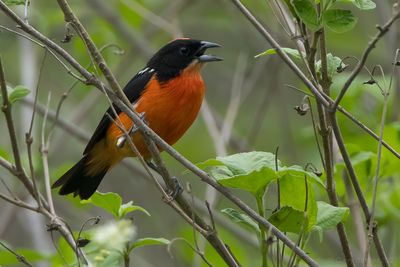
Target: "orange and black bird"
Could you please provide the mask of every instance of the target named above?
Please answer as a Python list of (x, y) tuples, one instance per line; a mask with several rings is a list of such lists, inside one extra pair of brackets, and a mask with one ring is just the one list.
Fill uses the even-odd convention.
[[(147, 65), (130, 80), (123, 90), (135, 109), (141, 116), (148, 126), (170, 145), (176, 143), (193, 123), (200, 109), (205, 93), (205, 86), (200, 72), (205, 62), (220, 61), (219, 57), (204, 54), (207, 49), (221, 46), (214, 43), (186, 38), (174, 40), (163, 47), (148, 61)], [(140, 133), (130, 118), (115, 105), (113, 106), (118, 117), (117, 119), (111, 107), (106, 111), (85, 149), (82, 158), (52, 185), (53, 189), (60, 186), (59, 194), (64, 195), (72, 193), (83, 199), (87, 199), (95, 192), (106, 173), (114, 166), (126, 157), (134, 157), (135, 155), (126, 141), (126, 136), (110, 118), (110, 115), (116, 121), (120, 121), (130, 133), (130, 137), (140, 153), (152, 168), (156, 167), (152, 164), (150, 154)]]

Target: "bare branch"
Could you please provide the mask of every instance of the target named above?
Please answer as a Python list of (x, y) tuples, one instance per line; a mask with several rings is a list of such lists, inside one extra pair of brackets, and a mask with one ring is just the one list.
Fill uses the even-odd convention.
[(384, 26), (377, 26), (378, 30), (377, 34), (374, 37), (368, 44), (364, 51), (360, 61), (359, 61), (357, 65), (350, 75), (350, 76), (345, 83), (342, 88), (333, 105), (331, 109), (334, 113), (342, 99), (350, 86), (354, 80), (358, 75), (363, 68), (368, 57), (370, 53), (375, 47), (376, 43), (387, 33), (392, 25), (396, 20), (400, 18), (400, 7), (396, 7), (393, 15)]
[(26, 260), (24, 256), (19, 254), (5, 245), (4, 243), (0, 241), (0, 245), (10, 252), (10, 253), (14, 254), (18, 261), (22, 263), (27, 266), (33, 267), (33, 266), (30, 262)]
[(315, 96), (324, 106), (328, 107), (330, 103), (327, 99), (328, 97), (322, 94), (306, 76), (298, 67), (292, 60), (282, 49), (282, 48), (265, 28), (261, 24), (246, 7), (242, 4), (240, 0), (231, 0), (243, 14), (254, 26), (260, 33), (270, 44), (276, 51), (277, 53), (282, 59), (292, 70), (303, 82), (311, 91)]

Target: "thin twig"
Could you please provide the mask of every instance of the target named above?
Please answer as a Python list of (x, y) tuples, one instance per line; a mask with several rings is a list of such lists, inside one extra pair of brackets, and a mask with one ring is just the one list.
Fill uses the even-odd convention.
[[(50, 49), (47, 45), (42, 44), (42, 43), (35, 40), (26, 35), (19, 32), (11, 29), (4, 26), (0, 25), (0, 28), (6, 30), (26, 39), (34, 43), (47, 51), (52, 54), (52, 55), (63, 67), (67, 72), (69, 74), (75, 78), (76, 79), (84, 83), (86, 83), (86, 81), (76, 74), (59, 58), (55, 52)], [(26, 32), (31, 34), (40, 40), (43, 40), (43, 38), (47, 38), (43, 35), (42, 35), (32, 27), (27, 24), (23, 24), (27, 27)], [(23, 21), (19, 19), (15, 13), (8, 9), (5, 10), (9, 11), (13, 16), (16, 16), (14, 18), (18, 20), (17, 23)], [(0, 0), (0, 7), (1, 9), (3, 4)], [(49, 43), (52, 43), (52, 41), (48, 39)], [(66, 53), (68, 52), (63, 51)]]
[(48, 97), (47, 106), (43, 121), (42, 127), (41, 140), (41, 147), (40, 151), (42, 155), (42, 161), (44, 172), (44, 179), (45, 187), (46, 191), (47, 201), (49, 205), (49, 210), (51, 214), (55, 214), (55, 211), (51, 192), (50, 175), (49, 173), (48, 158), (49, 143), (45, 140), (45, 132), (47, 119), (47, 115), (50, 103), (51, 96), (51, 92), (49, 92)]
[(32, 206), (23, 201), (19, 199), (14, 197), (12, 198), (5, 195), (1, 193), (0, 194), (0, 198), (10, 203), (23, 208), (37, 212), (41, 211), (39, 209), (39, 208)]
[(33, 265), (28, 261), (26, 259), (23, 255), (19, 254), (7, 246), (2, 242), (0, 240), (0, 245), (6, 249), (8, 251), (14, 255), (15, 255), (15, 256), (19, 262), (20, 262), (27, 266), (33, 267)]
[(16, 135), (16, 131), (14, 126), (12, 114), (11, 109), (11, 104), (9, 101), (7, 90), (5, 77), (4, 72), (4, 70), (1, 57), (0, 58), (0, 84), (2, 96), (3, 101), (2, 110), (5, 116), (11, 142), (13, 154), (14, 156), (15, 164), (17, 171), (22, 171), (22, 165), (19, 151), (17, 138)]
[(168, 251), (170, 255), (172, 255), (171, 250), (173, 244), (177, 241), (183, 241), (197, 254), (198, 254), (209, 267), (214, 267), (205, 257), (204, 253), (200, 251), (190, 243), (190, 242), (183, 238), (175, 238), (171, 240), (167, 247), (167, 251)]
[(31, 178), (36, 195), (34, 196), (37, 202), (39, 207), (41, 207), (40, 193), (36, 183), (36, 176), (33, 163), (32, 147), (33, 139), (32, 134), (35, 116), (36, 114), (36, 106), (38, 99), (39, 88), (42, 75), (43, 69), (47, 54), (47, 50), (46, 49), (41, 63), (38, 79), (37, 81), (34, 100), (34, 104), (32, 108), (32, 114), (29, 129), (27, 133), (25, 135), (25, 140), (27, 147), (28, 158), (31, 176)]
[[(356, 117), (341, 106), (339, 105), (337, 108), (337, 110), (350, 120), (357, 126), (377, 141), (379, 141), (379, 136), (359, 120)], [(400, 159), (400, 153), (398, 152), (390, 145), (384, 140), (382, 140), (382, 145), (390, 152), (399, 159)], [(298, 88), (290, 85), (286, 84), (287, 87), (294, 90), (313, 98), (315, 98), (313, 95)]]
[(364, 257), (364, 265), (367, 266), (368, 261), (370, 253), (370, 246), (371, 238), (373, 238), (375, 225), (375, 217), (376, 201), (378, 184), (381, 164), (382, 154), (382, 142), (383, 138), (386, 119), (388, 104), (388, 99), (391, 91), (392, 83), (396, 68), (397, 68), (396, 63), (398, 61), (398, 57), (400, 50), (397, 48), (394, 59), (392, 69), (392, 73), (389, 85), (386, 87), (382, 93), (383, 95), (383, 109), (381, 117), (380, 130), (378, 146), (377, 157), (377, 164), (376, 166), (374, 182), (372, 198), (372, 203), (370, 211), (370, 215), (368, 223), (368, 242), (366, 246), (366, 249)]
[(391, 18), (382, 26), (377, 26), (378, 31), (371, 41), (368, 44), (363, 53), (359, 62), (350, 75), (351, 76), (347, 79), (335, 101), (331, 108), (332, 111), (334, 112), (340, 103), (345, 94), (350, 86), (354, 80), (358, 75), (363, 68), (368, 57), (371, 51), (375, 48), (376, 44), (389, 30), (392, 25), (396, 20), (400, 18), (400, 7), (395, 8), (395, 12)]
[(144, 38), (142, 33), (136, 30), (132, 27), (128, 25), (123, 20), (121, 16), (118, 12), (115, 12), (106, 4), (107, 2), (95, 0), (88, 0), (87, 2), (90, 6), (93, 9), (111, 25), (112, 25), (115, 30), (128, 41), (129, 44), (134, 47), (135, 52), (139, 52), (143, 53), (146, 57), (150, 57), (154, 53), (154, 49), (150, 43)]
[(243, 14), (255, 27), (260, 33), (270, 44), (276, 51), (277, 53), (282, 59), (292, 70), (304, 83), (311, 91), (315, 96), (324, 106), (328, 107), (329, 103), (325, 96), (321, 93), (292, 60), (282, 49), (282, 48), (271, 35), (245, 6), (241, 2), (240, 0), (231, 0)]
[(172, 36), (177, 36), (176, 29), (176, 27), (171, 23), (165, 19), (147, 9), (137, 2), (135, 1), (130, 1), (122, 0), (122, 1), (129, 9), (145, 19), (157, 27), (168, 33)]
[[(351, 162), (350, 157), (345, 146), (343, 138), (335, 115), (331, 113), (330, 118), (332, 123), (332, 127), (336, 141), (345, 164), (352, 184), (366, 219), (368, 221), (370, 217), (370, 212), (366, 200), (359, 183), (353, 166)], [(374, 234), (374, 243), (380, 259), (383, 266), (390, 266), (385, 252), (381, 243), (378, 235)], [(375, 229), (377, 232), (377, 227)]]

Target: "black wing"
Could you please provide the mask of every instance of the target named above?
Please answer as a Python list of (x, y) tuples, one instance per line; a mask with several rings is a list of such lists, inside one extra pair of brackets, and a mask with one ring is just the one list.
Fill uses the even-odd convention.
[[(142, 93), (145, 89), (149, 81), (154, 74), (154, 69), (145, 68), (145, 69), (137, 73), (126, 85), (123, 90), (125, 94), (131, 103), (133, 103), (137, 101)], [(112, 122), (108, 116), (107, 113), (112, 117), (115, 118), (115, 115), (110, 106), (107, 110), (103, 116), (95, 131), (87, 145), (83, 153), (84, 155), (88, 153), (95, 145), (99, 141), (104, 138), (109, 127)], [(113, 107), (118, 115), (121, 111), (117, 106), (113, 104)]]

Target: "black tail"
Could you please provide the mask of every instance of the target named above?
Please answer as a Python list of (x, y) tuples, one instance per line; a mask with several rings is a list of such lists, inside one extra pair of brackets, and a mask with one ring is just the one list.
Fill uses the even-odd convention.
[(61, 195), (66, 195), (74, 192), (74, 196), (78, 195), (82, 199), (88, 199), (92, 195), (93, 195), (108, 170), (108, 168), (101, 171), (94, 175), (88, 175), (87, 166), (88, 157), (86, 154), (83, 158), (70, 169), (51, 186), (54, 188), (61, 186), (59, 193)]

